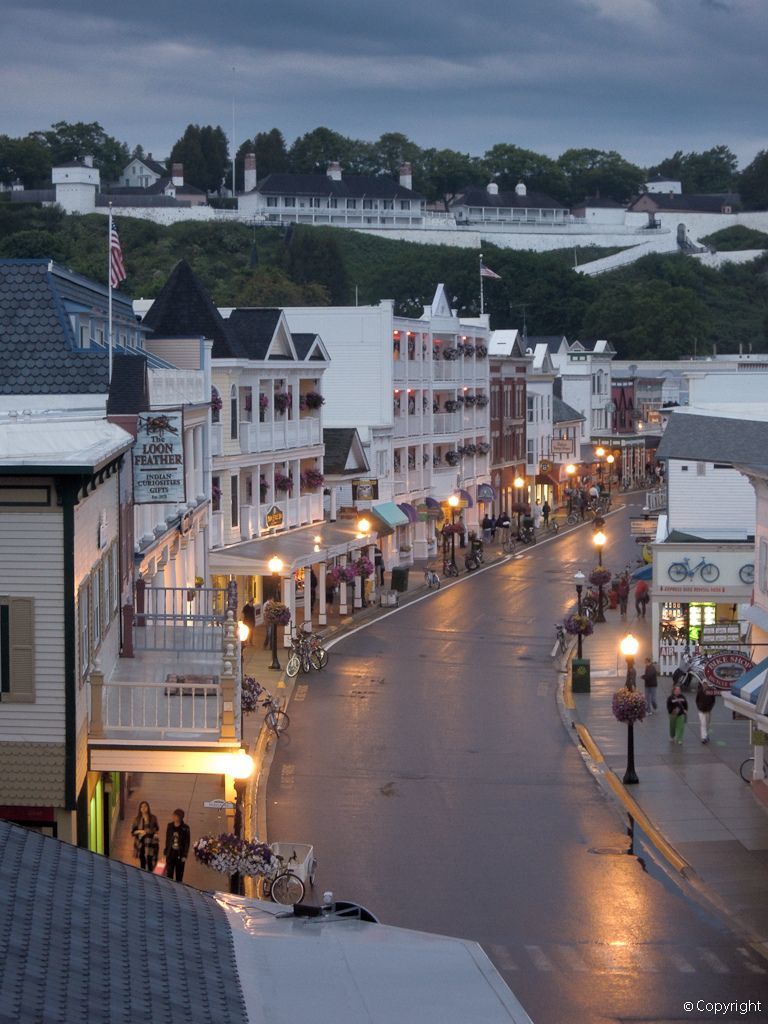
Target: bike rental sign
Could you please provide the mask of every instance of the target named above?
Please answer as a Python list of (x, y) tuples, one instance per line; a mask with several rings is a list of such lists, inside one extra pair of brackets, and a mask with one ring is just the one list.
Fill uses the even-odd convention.
[(754, 549), (752, 545), (722, 542), (710, 544), (658, 544), (654, 546), (653, 592), (658, 597), (666, 597), (679, 601), (690, 601), (728, 599), (748, 600), (751, 594), (754, 569)]

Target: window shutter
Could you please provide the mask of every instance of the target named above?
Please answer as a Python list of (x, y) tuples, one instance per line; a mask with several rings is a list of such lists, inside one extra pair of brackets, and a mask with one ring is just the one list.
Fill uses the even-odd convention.
[(30, 598), (9, 598), (10, 650), (10, 691), (2, 696), (5, 702), (34, 703), (35, 699), (34, 628), (34, 600)]

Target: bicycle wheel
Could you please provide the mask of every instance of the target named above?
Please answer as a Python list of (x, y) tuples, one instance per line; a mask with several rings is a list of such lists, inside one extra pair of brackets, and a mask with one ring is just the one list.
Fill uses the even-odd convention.
[(550, 528), (553, 533), (557, 534), (559, 531), (559, 525), (557, 521), (553, 520), (550, 524)]
[(459, 573), (458, 567), (453, 563), (447, 563), (444, 567), (444, 575), (451, 577), (456, 577)]
[(274, 902), (282, 905), (291, 906), (301, 902), (305, 894), (305, 886), (301, 879), (296, 875), (290, 872), (281, 874), (273, 881), (271, 889), (271, 897)]
[(265, 717), (265, 721), (268, 727), (278, 735), (287, 729), (290, 723), (290, 719), (286, 712), (278, 709), (274, 709), (269, 711)]
[(475, 557), (469, 555), (465, 557), (465, 566), (468, 571), (472, 571), (476, 570), (479, 566), (479, 564)]
[(750, 584), (754, 583), (754, 564), (746, 564), (739, 569), (739, 579), (746, 584)]
[(749, 783), (752, 781), (752, 770), (754, 761), (754, 757), (749, 757), (740, 765), (739, 772), (744, 782)]
[(719, 578), (720, 572), (717, 566), (712, 563), (705, 563), (701, 569), (701, 577), (704, 582), (711, 583), (715, 582)]
[(312, 651), (311, 658), (313, 667), (317, 669), (322, 669), (327, 665), (329, 654), (323, 647), (317, 647)]
[(286, 673), (289, 678), (294, 678), (298, 675), (301, 665), (300, 659), (296, 653), (292, 653), (289, 657), (286, 666)]
[(684, 563), (679, 562), (677, 563), (672, 563), (668, 569), (668, 577), (674, 582), (683, 582), (688, 576), (688, 570)]
[(312, 666), (310, 652), (306, 650), (301, 654), (300, 663), (301, 671), (305, 674), (310, 672)]
[(569, 513), (566, 519), (567, 525), (575, 525), (578, 521), (578, 515), (574, 513)]

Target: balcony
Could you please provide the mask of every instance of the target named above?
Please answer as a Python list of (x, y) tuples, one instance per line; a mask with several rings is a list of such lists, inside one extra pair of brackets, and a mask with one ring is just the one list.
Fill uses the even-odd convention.
[(240, 448), (242, 452), (256, 454), (317, 445), (322, 442), (320, 417), (307, 416), (296, 420), (289, 420), (284, 417), (264, 422), (239, 421)]
[(222, 547), (224, 543), (224, 513), (220, 511), (212, 511), (211, 516), (210, 543), (212, 548)]
[(211, 397), (205, 395), (205, 381), (203, 372), (199, 370), (169, 369), (150, 369), (148, 375), (151, 408), (166, 408), (189, 404), (207, 403)]
[(431, 376), (434, 381), (441, 381), (456, 382), (462, 378), (462, 368), (460, 360), (445, 360), (441, 358), (432, 360), (432, 372)]
[(432, 417), (432, 432), (434, 435), (455, 433), (462, 429), (462, 413), (435, 413)]

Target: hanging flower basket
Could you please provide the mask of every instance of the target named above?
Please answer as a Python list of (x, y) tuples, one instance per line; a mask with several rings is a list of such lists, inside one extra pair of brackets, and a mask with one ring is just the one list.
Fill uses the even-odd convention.
[(590, 618), (585, 615), (573, 614), (564, 619), (564, 629), (571, 635), (590, 636), (593, 632), (593, 624)]
[(264, 621), (269, 624), (283, 626), (288, 625), (291, 619), (290, 607), (278, 601), (271, 600), (264, 603), (263, 614)]
[(308, 409), (319, 409), (325, 402), (325, 397), (320, 393), (315, 391), (311, 391), (302, 396)]
[(277, 412), (281, 414), (284, 414), (286, 410), (290, 408), (291, 404), (291, 395), (285, 392), (276, 392), (274, 396), (274, 405)]
[(490, 451), (490, 444), (486, 442), (481, 442), (477, 444), (477, 455), (487, 455)]
[(614, 693), (612, 700), (612, 711), (617, 721), (625, 723), (633, 723), (644, 719), (647, 712), (647, 705), (644, 695), (635, 690), (631, 690), (626, 687), (623, 687)]
[(446, 452), (445, 459), (449, 466), (454, 467), (458, 465), (461, 457), (457, 451), (453, 450), (448, 450), (450, 451)]
[(478, 344), (475, 348), (475, 354), (477, 358), (482, 359), (486, 358), (488, 354), (488, 350), (486, 346), (482, 344)]
[(433, 468), (437, 468), (441, 465), (442, 459), (440, 454), (434, 454), (432, 460)]
[(244, 713), (252, 713), (258, 710), (261, 703), (260, 699), (264, 691), (260, 683), (251, 676), (246, 676), (243, 680), (241, 688), (241, 708)]
[(475, 353), (475, 349), (473, 345), (469, 344), (463, 344), (463, 355), (466, 357), (472, 357)]
[(591, 572), (589, 576), (589, 582), (594, 586), (606, 586), (611, 580), (611, 572), (604, 567), (595, 567)]
[(260, 393), (259, 398), (259, 408), (261, 412), (265, 412), (269, 406), (269, 401), (267, 395), (263, 393)]
[(222, 408), (222, 400), (220, 395), (216, 388), (212, 386), (211, 391), (211, 407), (213, 412), (216, 413), (220, 412)]
[(344, 565), (336, 565), (328, 572), (328, 576), (333, 584), (337, 584), (344, 583), (349, 584), (353, 583), (358, 573), (357, 563), (349, 563)]
[(473, 456), (477, 454), (477, 445), (472, 443), (465, 446), (463, 452), (464, 456)]
[(281, 473), (275, 473), (274, 486), (277, 491), (284, 492), (290, 492), (293, 487), (293, 480), (292, 478)]
[(442, 350), (442, 355), (444, 360), (451, 361), (455, 361), (459, 356), (459, 350), (454, 347), (447, 347)]
[(370, 559), (365, 556), (362, 556), (354, 563), (357, 569), (357, 574), (364, 580), (373, 575), (374, 570), (374, 566)]
[(423, 465), (426, 465), (429, 461), (430, 455), (426, 452), (424, 452), (422, 456), (422, 461)]
[(473, 407), (476, 403), (476, 396), (472, 395), (465, 395), (464, 400), (466, 406)]
[(460, 405), (464, 404), (465, 400), (465, 399), (464, 395), (460, 394), (456, 397), (456, 402), (460, 404)]
[(489, 402), (489, 396), (482, 394), (476, 396), (475, 404), (479, 408), (483, 408), (488, 406)]
[(279, 864), (268, 845), (257, 841), (237, 837), (230, 833), (223, 833), (217, 836), (207, 834), (199, 838), (193, 845), (194, 856), (201, 864), (226, 874), (238, 874), (251, 877), (274, 875)]
[(460, 406), (458, 401), (453, 399), (447, 399), (444, 404), (445, 411), (451, 413), (455, 412), (459, 410)]
[(323, 474), (316, 469), (311, 468), (302, 472), (300, 478), (302, 487), (306, 490), (316, 490), (323, 486), (325, 478)]

